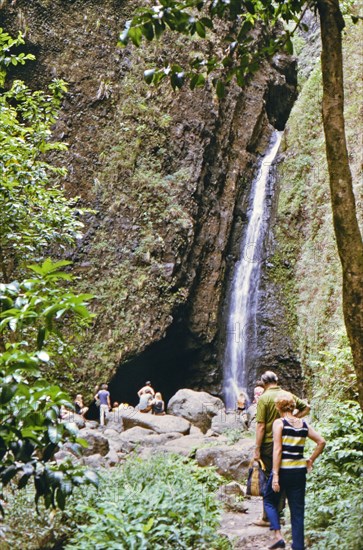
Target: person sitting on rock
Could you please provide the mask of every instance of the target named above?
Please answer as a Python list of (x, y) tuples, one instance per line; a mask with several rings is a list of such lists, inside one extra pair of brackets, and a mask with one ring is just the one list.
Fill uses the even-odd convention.
[(151, 393), (154, 398), (155, 392), (153, 388), (152, 389), (151, 383), (150, 381), (146, 381), (144, 386), (137, 392), (139, 398), (140, 396), (146, 393)]
[(152, 414), (155, 415), (165, 415), (165, 405), (160, 392), (156, 392), (155, 396), (152, 402)]
[(75, 412), (75, 413), (80, 415), (84, 417), (87, 412), (90, 409), (84, 405), (83, 398), (82, 394), (77, 394), (74, 402)]
[(144, 393), (141, 394), (138, 406), (136, 408), (142, 413), (149, 413), (152, 409), (153, 398), (153, 394), (151, 390), (151, 388), (147, 388)]

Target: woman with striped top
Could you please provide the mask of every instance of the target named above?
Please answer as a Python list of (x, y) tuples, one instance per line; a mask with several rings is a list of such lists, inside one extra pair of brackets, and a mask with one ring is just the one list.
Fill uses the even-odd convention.
[[(292, 415), (297, 405), (291, 393), (287, 392), (280, 392), (275, 400), (275, 405), (280, 414), (281, 418), (276, 420), (273, 425), (273, 467), (264, 496), (264, 504), (267, 516), (270, 522), (270, 529), (274, 531), (276, 541), (268, 548), (272, 549), (285, 548), (286, 544), (281, 535), (278, 508), (281, 493), (285, 493), (289, 504), (291, 518), (292, 536), (292, 550), (304, 550), (304, 512), (306, 477), (307, 471), (311, 471), (314, 461), (322, 452), (325, 446), (325, 440), (303, 420)], [(309, 459), (303, 457), (305, 441), (307, 437), (313, 440), (317, 444)]]

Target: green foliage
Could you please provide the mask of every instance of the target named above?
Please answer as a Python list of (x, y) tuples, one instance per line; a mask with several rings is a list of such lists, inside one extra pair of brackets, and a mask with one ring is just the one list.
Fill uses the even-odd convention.
[(68, 548), (113, 548), (120, 550), (150, 548), (207, 549), (230, 549), (230, 544), (216, 534), (219, 523), (219, 511), (221, 504), (214, 499), (214, 493), (222, 481), (212, 468), (198, 468), (195, 463), (178, 456), (158, 455), (145, 462), (132, 456), (122, 465), (111, 470), (99, 470), (99, 483), (97, 491), (91, 486), (77, 488), (69, 498), (65, 511), (49, 511), (40, 506), (40, 514), (36, 515), (32, 509), (33, 489), (11, 492), (11, 484), (7, 487), (6, 496), (8, 507), (4, 525), (8, 547), (4, 545), (4, 550), (9, 550), (21, 540), (24, 550), (59, 547), (61, 540), (63, 548), (68, 540)]
[[(300, 356), (309, 390), (317, 397), (314, 407), (319, 407), (318, 399), (327, 397), (326, 389), (333, 378), (340, 381), (331, 388), (334, 399), (350, 399), (355, 398), (353, 370), (344, 329), (341, 297), (341, 269), (334, 239), (323, 130), (317, 123), (321, 118), (322, 78), (315, 37), (311, 44), (309, 40), (304, 47), (304, 79), (309, 76), (291, 113), (283, 139), (284, 161), (278, 166), (279, 192), (278, 216), (275, 231), (277, 243), (275, 256), (271, 260), (274, 266), (267, 271), (273, 281), (283, 289), (283, 299), (287, 306), (287, 318), (291, 333), (300, 349)], [(356, 123), (359, 113), (362, 84), (358, 76), (362, 70), (362, 57), (356, 54), (356, 46), (361, 30), (347, 21), (347, 31), (343, 41), (346, 103), (345, 108), (346, 128), (353, 180), (358, 183), (363, 175), (360, 159), (360, 131)], [(358, 216), (361, 223), (363, 210), (363, 195), (361, 186), (355, 185)]]
[[(13, 273), (21, 271), (29, 261), (39, 260), (45, 249), (56, 244), (60, 248), (73, 243), (75, 239), (80, 237), (80, 228), (84, 225), (75, 217), (83, 212), (74, 208), (77, 199), (68, 200), (64, 197), (62, 188), (53, 181), (65, 175), (65, 170), (51, 165), (45, 161), (44, 154), (50, 151), (66, 149), (66, 144), (50, 141), (52, 126), (55, 122), (61, 99), (66, 90), (65, 82), (55, 79), (49, 86), (51, 96), (41, 91), (31, 91), (21, 80), (15, 80), (9, 89), (0, 95), (0, 207), (2, 218), (0, 233), (0, 266), (4, 282), (8, 282)], [(10, 49), (23, 43), (22, 38), (12, 39), (0, 29), (0, 86), (4, 86), (7, 66), (23, 63), (28, 59), (34, 58), (30, 55), (8, 53)]]
[[(119, 46), (125, 46), (130, 42), (138, 48), (144, 39), (151, 41), (159, 38), (167, 30), (187, 36), (197, 35), (201, 39), (206, 39), (208, 33), (213, 33), (214, 38), (220, 34), (220, 27), (224, 28), (222, 48), (215, 48), (207, 58), (198, 54), (190, 61), (190, 69), (185, 69), (177, 63), (167, 62), (163, 68), (146, 70), (144, 74), (145, 82), (159, 84), (163, 79), (168, 78), (173, 89), (180, 88), (188, 81), (191, 89), (204, 85), (210, 75), (218, 97), (223, 98), (226, 92), (225, 87), (232, 79), (236, 79), (238, 85), (243, 86), (249, 76), (257, 70), (262, 60), (283, 49), (292, 54), (293, 48), (291, 37), (298, 26), (306, 27), (300, 22), (301, 13), (305, 2), (298, 0), (261, 2), (257, 0), (242, 2), (235, 0), (228, 2), (217, 0), (211, 3), (203, 0), (164, 0), (159, 4), (138, 9), (132, 19), (127, 22), (119, 40)], [(291, 30), (281, 26), (281, 21), (285, 24), (292, 22), (296, 26)]]
[(10, 53), (11, 48), (19, 46), (25, 43), (20, 32), (19, 33), (17, 38), (13, 38), (0, 27), (0, 87), (4, 86), (6, 75), (7, 73), (6, 68), (11, 65), (15, 66), (19, 64), (24, 64), (28, 60), (33, 60), (36, 58), (31, 54), (27, 54), (21, 53), (17, 55), (17, 54)]
[(306, 512), (306, 524), (307, 536), (310, 543), (309, 548), (316, 550), (324, 550), (328, 548), (336, 548), (342, 545), (351, 550), (359, 550), (361, 546), (361, 521), (363, 509), (363, 503), (360, 480), (363, 473), (363, 414), (358, 404), (350, 401), (344, 402), (335, 401), (334, 405), (336, 409), (334, 413), (326, 414), (317, 429), (326, 437), (327, 444), (323, 454), (317, 462), (312, 472), (308, 477)]
[(101, 477), (99, 491), (88, 497), (86, 502), (75, 503), (76, 513), (81, 515), (82, 519), (78, 526), (78, 530), (66, 548), (76, 550), (106, 547), (112, 549), (138, 550), (185, 549), (206, 550), (231, 548), (229, 542), (216, 534), (219, 523), (219, 504), (213, 493), (221, 482), (216, 473), (210, 468), (199, 468), (195, 464), (175, 455), (158, 455), (145, 462), (138, 458), (128, 459), (120, 469), (105, 473)]
[[(308, 365), (307, 372), (311, 376), (310, 383), (313, 390), (313, 404), (316, 418), (324, 417), (324, 410), (326, 410), (327, 402), (335, 403), (349, 399), (357, 399), (357, 388), (356, 375), (353, 366), (351, 350), (348, 344), (347, 338), (344, 334), (341, 339), (340, 345), (319, 352), (319, 359), (315, 360), (311, 359)], [(329, 392), (327, 396), (327, 388), (329, 388)], [(334, 384), (330, 383), (334, 380)]]
[(49, 384), (41, 375), (41, 364), (52, 362), (52, 351), (57, 343), (62, 342), (61, 322), (66, 321), (68, 327), (74, 331), (88, 325), (92, 317), (86, 307), (91, 295), (76, 295), (60, 287), (60, 282), (72, 278), (59, 269), (70, 263), (65, 261), (53, 263), (49, 258), (40, 266), (32, 265), (33, 277), (20, 282), (0, 284), (0, 328), (2, 352), (0, 356), (0, 458), (2, 462), (0, 469), (0, 479), (3, 486), (15, 479), (20, 490), (33, 480), (35, 489), (35, 502), (44, 497), (45, 507), (57, 506), (63, 509), (68, 495), (72, 493), (73, 487), (85, 482), (96, 483), (96, 477), (90, 472), (85, 472), (69, 463), (58, 465), (53, 461), (53, 455), (66, 440), (77, 444), (82, 442), (77, 440), (77, 430), (73, 424), (60, 422), (60, 410), (62, 406), (72, 408), (69, 396), (57, 386)]
[(227, 438), (227, 444), (229, 445), (233, 445), (239, 441), (243, 436), (244, 438), (246, 434), (240, 429), (236, 428), (229, 428), (223, 431), (223, 435)]

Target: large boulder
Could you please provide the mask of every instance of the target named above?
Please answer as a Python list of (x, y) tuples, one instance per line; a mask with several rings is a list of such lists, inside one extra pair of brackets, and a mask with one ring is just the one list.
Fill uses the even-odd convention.
[(107, 462), (104, 456), (103, 456), (99, 453), (95, 453), (97, 454), (93, 454), (86, 456), (83, 457), (82, 461), (84, 465), (90, 468), (97, 469), (101, 467), (107, 466)]
[(167, 414), (163, 416), (154, 415), (146, 413), (139, 413), (136, 409), (130, 408), (129, 409), (119, 410), (119, 414), (122, 419), (123, 429), (127, 430), (134, 427), (140, 427), (148, 429), (160, 434), (165, 433), (176, 432), (185, 435), (189, 433), (191, 425), (188, 421), (183, 418), (178, 417)]
[(221, 411), (220, 413), (212, 418), (211, 425), (211, 429), (212, 433), (217, 434), (223, 434), (234, 431), (235, 433), (240, 432), (242, 437), (244, 432), (248, 429), (247, 424), (247, 417), (245, 414), (241, 414), (236, 411), (231, 412)]
[(80, 429), (85, 427), (86, 422), (83, 416), (77, 414), (73, 411), (66, 411), (62, 417), (62, 422), (65, 423), (69, 423), (74, 424)]
[(116, 450), (111, 446), (110, 451), (106, 454), (104, 458), (105, 462), (105, 465), (110, 467), (114, 466), (120, 462), (120, 457)]
[(84, 456), (88, 456), (96, 454), (100, 454), (101, 456), (105, 456), (109, 451), (110, 448), (108, 439), (96, 430), (83, 429), (79, 436), (87, 442), (88, 446), (87, 448), (82, 448), (82, 453)]
[[(157, 453), (172, 453), (187, 457), (194, 457), (197, 451), (197, 449), (204, 445), (214, 445), (218, 443), (214, 437), (210, 438), (202, 435), (188, 435), (171, 440), (157, 447), (144, 448), (140, 450), (140, 456), (143, 458), (147, 458), (151, 455)], [(223, 437), (223, 443), (227, 442)]]
[(169, 400), (167, 408), (168, 413), (177, 416), (182, 417), (201, 429), (203, 433), (206, 433), (211, 426), (212, 418), (224, 411), (224, 405), (222, 400), (209, 394), (206, 392), (200, 392), (188, 389), (181, 389)]
[(139, 427), (133, 427), (118, 435), (118, 437), (113, 437), (109, 442), (112, 449), (118, 452), (129, 453), (135, 450), (138, 452), (145, 447), (153, 447), (158, 448), (162, 445), (173, 439), (182, 437), (182, 434), (178, 432), (165, 433), (157, 434), (155, 431)]
[(235, 445), (224, 445), (198, 449), (196, 453), (196, 460), (199, 466), (215, 466), (219, 474), (222, 475), (228, 479), (232, 479), (237, 481), (241, 481), (245, 479), (247, 475), (250, 461), (253, 453), (254, 445), (254, 441), (250, 440), (245, 440)]

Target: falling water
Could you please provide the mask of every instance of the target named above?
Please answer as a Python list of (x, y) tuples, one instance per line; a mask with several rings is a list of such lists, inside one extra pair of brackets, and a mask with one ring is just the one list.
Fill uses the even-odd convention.
[(257, 301), (264, 242), (268, 226), (268, 208), (266, 202), (271, 166), (278, 152), (282, 133), (275, 131), (271, 140), (270, 146), (262, 160), (257, 176), (253, 183), (251, 191), (251, 203), (246, 234), (241, 246), (240, 260), (236, 263), (232, 282), (227, 327), (227, 337), (224, 361), (224, 396), (227, 409), (235, 409), (237, 395), (242, 391), (247, 392), (247, 382), (249, 362), (249, 353), (256, 342), (256, 319)]

